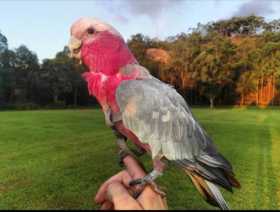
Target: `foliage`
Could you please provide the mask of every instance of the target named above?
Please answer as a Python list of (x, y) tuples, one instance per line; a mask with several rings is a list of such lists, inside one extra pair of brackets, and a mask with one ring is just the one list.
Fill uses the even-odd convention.
[[(204, 25), (199, 23), (189, 34), (182, 33), (172, 37), (167, 38), (164, 42), (159, 42), (151, 44), (150, 39), (140, 34), (128, 41), (131, 49), (136, 54), (137, 58), (141, 64), (146, 64), (150, 69), (157, 68), (151, 72), (162, 80), (171, 84), (192, 104), (201, 104), (210, 103), (210, 107), (214, 107), (214, 102), (221, 104), (234, 104), (238, 102), (241, 104), (249, 104), (245, 101), (247, 96), (256, 92), (253, 104), (263, 104), (264, 100), (268, 98), (268, 104), (276, 104), (276, 89), (279, 84), (279, 59), (280, 43), (279, 20), (275, 20), (270, 22), (265, 22), (264, 18), (252, 15), (245, 17), (234, 17), (230, 19), (214, 22), (210, 22)], [(145, 55), (145, 49), (154, 48), (156, 44), (158, 48), (164, 49), (170, 53), (172, 59), (169, 65), (159, 64), (150, 66)]]
[[(32, 104), (44, 106), (45, 105), (54, 105), (51, 107), (64, 107), (71, 104), (77, 106), (78, 103), (83, 104), (88, 102), (88, 97), (85, 83), (81, 77), (81, 73), (83, 72), (83, 67), (78, 62), (73, 60), (68, 57), (69, 50), (65, 47), (63, 51), (57, 53), (56, 57), (53, 59), (46, 59), (40, 64), (36, 55), (25, 46), (21, 46), (13, 50), (7, 50), (0, 54), (0, 92), (0, 99), (3, 105), (10, 105), (11, 109), (14, 105), (18, 105), (13, 108), (33, 108)], [(28, 107), (29, 103), (31, 106)]]
[(6, 37), (0, 32), (0, 53), (1, 53), (7, 49), (8, 49), (8, 41)]
[[(141, 65), (145, 66), (154, 76), (172, 85), (182, 94), (189, 104), (203, 105), (208, 103), (211, 108), (215, 105), (238, 104), (253, 104), (257, 105), (268, 104), (280, 104), (280, 96), (278, 90), (280, 86), (280, 19), (266, 22), (263, 17), (252, 15), (244, 17), (234, 17), (230, 19), (202, 24), (200, 23), (188, 33), (183, 32), (162, 40), (149, 37), (139, 33), (130, 37), (127, 42), (129, 47)], [(85, 71), (83, 66), (68, 57), (69, 51), (67, 47), (56, 54), (55, 58), (39, 62), (36, 54), (23, 45), (15, 49), (8, 49), (8, 39), (0, 32), (0, 105), (10, 105), (34, 103), (40, 107), (48, 105), (52, 107), (82, 106), (96, 104), (95, 99), (88, 96), (86, 85), (80, 74)], [(155, 61), (148, 54), (153, 49), (165, 50), (169, 57), (168, 62)]]

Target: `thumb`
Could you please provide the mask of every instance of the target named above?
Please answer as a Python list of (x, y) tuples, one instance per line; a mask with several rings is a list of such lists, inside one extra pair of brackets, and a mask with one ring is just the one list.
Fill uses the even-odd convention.
[(107, 194), (108, 201), (109, 200), (113, 203), (115, 211), (116, 210), (141, 210), (143, 209), (137, 201), (131, 196), (127, 190), (122, 184), (118, 182), (113, 182), (115, 183), (111, 183), (108, 187)]

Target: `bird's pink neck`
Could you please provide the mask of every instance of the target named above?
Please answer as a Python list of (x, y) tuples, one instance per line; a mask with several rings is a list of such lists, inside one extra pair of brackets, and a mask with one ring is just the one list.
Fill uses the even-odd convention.
[(105, 31), (106, 32), (100, 32), (93, 40), (85, 42), (81, 50), (81, 55), (83, 59), (83, 63), (89, 68), (89, 72), (86, 72), (83, 76), (86, 81), (87, 81), (88, 85), (89, 94), (95, 96), (98, 100), (102, 107), (105, 108), (109, 105), (114, 112), (119, 110), (116, 103), (115, 98), (115, 93), (118, 86), (123, 80), (127, 80), (132, 79), (136, 77), (137, 73), (133, 73), (129, 76), (124, 76), (119, 73), (120, 69), (125, 66), (129, 64), (133, 64), (137, 63), (137, 61), (129, 49), (124, 41), (120, 36), (116, 35), (110, 33)]
[(83, 63), (89, 68), (89, 71), (100, 72), (108, 76), (116, 74), (120, 68), (128, 64), (132, 64), (137, 62), (135, 58), (129, 49), (124, 41), (120, 36), (116, 35), (110, 33), (105, 31), (106, 32), (101, 32), (97, 35), (95, 37), (92, 41), (84, 41), (86, 42), (83, 46), (81, 50), (81, 55), (83, 59)]

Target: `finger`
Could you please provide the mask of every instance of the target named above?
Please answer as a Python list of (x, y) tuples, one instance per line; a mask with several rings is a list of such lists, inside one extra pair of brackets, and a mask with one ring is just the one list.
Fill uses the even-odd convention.
[(124, 164), (125, 165), (130, 176), (134, 179), (136, 179), (144, 177), (146, 175), (144, 171), (140, 166), (138, 162), (139, 161), (137, 161), (131, 156), (130, 155), (126, 156), (123, 160)]
[(129, 183), (132, 179), (130, 175), (129, 175), (127, 171), (122, 171), (120, 172), (109, 179), (104, 183), (102, 185), (99, 189), (95, 197), (95, 202), (98, 204), (102, 204), (106, 199), (106, 194), (108, 186), (113, 182), (118, 182), (122, 183), (128, 187), (129, 185)]
[(167, 210), (168, 208), (166, 198), (164, 198), (153, 190), (150, 186), (146, 186), (142, 193), (140, 195), (137, 199), (137, 200), (144, 209), (145, 210)]
[(142, 208), (138, 202), (131, 196), (127, 190), (121, 183), (117, 182), (113, 182), (108, 186), (107, 195), (108, 199), (113, 203), (115, 211), (116, 210), (141, 210)]
[(106, 199), (106, 194), (108, 185), (114, 181), (121, 181), (123, 173), (124, 172), (126, 171), (122, 171), (110, 178), (102, 184), (97, 193), (95, 197), (95, 202), (99, 204), (103, 203)]
[(113, 210), (114, 208), (113, 203), (109, 201), (105, 201), (102, 205), (100, 209), (101, 210)]
[[(146, 174), (142, 168), (139, 164), (137, 160), (132, 157), (133, 156), (128, 155), (128, 156), (124, 158), (123, 162), (126, 167), (129, 174), (134, 180), (136, 179), (143, 178)], [(131, 188), (134, 192), (134, 194), (138, 194), (136, 195), (137, 197), (139, 193), (141, 193), (144, 188), (144, 187), (140, 185), (136, 185)]]
[[(99, 189), (95, 197), (95, 202), (98, 204), (102, 204), (106, 199), (106, 192), (109, 184), (116, 181), (118, 182), (122, 182), (126, 187), (129, 187), (129, 183), (132, 179), (136, 179), (141, 178), (145, 176), (145, 172), (144, 171), (139, 165), (139, 164), (132, 156), (128, 155), (129, 156), (125, 157), (123, 161), (127, 169), (127, 173), (126, 171), (122, 171), (109, 179), (104, 183), (102, 185)], [(138, 186), (134, 188), (134, 192), (138, 192), (144, 188), (142, 188)]]

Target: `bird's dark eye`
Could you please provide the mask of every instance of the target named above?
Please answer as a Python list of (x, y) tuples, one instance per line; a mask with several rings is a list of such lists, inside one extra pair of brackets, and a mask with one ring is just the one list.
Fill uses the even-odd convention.
[(95, 32), (94, 28), (89, 28), (87, 31), (88, 34), (94, 34)]

